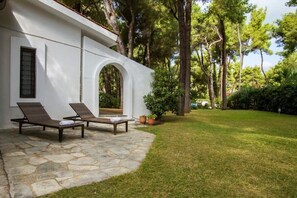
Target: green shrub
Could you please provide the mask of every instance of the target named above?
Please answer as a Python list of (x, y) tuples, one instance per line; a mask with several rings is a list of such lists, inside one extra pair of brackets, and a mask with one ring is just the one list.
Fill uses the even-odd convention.
[(228, 102), (228, 106), (235, 109), (254, 109), (258, 102), (257, 97), (258, 93), (258, 89), (250, 87), (248, 88), (244, 88), (240, 91), (236, 92), (229, 97)]
[(100, 91), (99, 96), (99, 104), (101, 108), (120, 108), (120, 100), (119, 100), (115, 97), (113, 96), (102, 92), (102, 94)]
[(245, 88), (231, 95), (228, 99), (228, 106), (233, 109), (250, 109), (268, 111), (274, 112), (278, 112), (279, 107), (282, 113), (293, 114), (297, 114), (297, 84), (285, 84), (277, 87), (275, 86), (269, 86), (262, 88), (258, 89), (254, 88)]
[(285, 85), (280, 87), (279, 94), (279, 98), (281, 111), (284, 113), (293, 114), (297, 114), (297, 86), (296, 84), (294, 85)]
[(155, 114), (150, 114), (146, 117), (149, 119), (156, 119), (157, 117), (157, 115)]
[(170, 111), (174, 112), (175, 113), (177, 112), (178, 104), (178, 99), (181, 93), (179, 86), (179, 83), (177, 78), (171, 70), (169, 71), (165, 69), (156, 69), (154, 73), (153, 74), (152, 90), (148, 95), (144, 96), (144, 102), (148, 110), (150, 110), (152, 114), (156, 114), (159, 119), (165, 112)]

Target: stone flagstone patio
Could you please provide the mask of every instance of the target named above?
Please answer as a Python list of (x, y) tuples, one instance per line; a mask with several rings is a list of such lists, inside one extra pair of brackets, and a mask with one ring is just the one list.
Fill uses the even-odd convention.
[[(112, 129), (107, 126), (97, 124), (85, 129), (85, 138), (80, 138), (80, 130), (65, 130), (63, 142), (59, 144), (57, 131), (50, 129), (43, 131), (38, 127), (25, 128), (22, 135), (18, 134), (18, 129), (4, 130), (0, 130), (0, 149), (1, 153), (0, 160), (0, 198), (13, 197), (34, 197), (58, 191), (64, 188), (70, 188), (104, 180), (114, 176), (130, 172), (137, 169), (140, 165), (151, 145), (154, 139), (154, 135), (149, 133), (139, 131), (135, 129), (134, 125), (129, 124), (129, 132), (119, 133), (113, 136)], [(120, 126), (118, 131), (124, 131), (124, 127)]]

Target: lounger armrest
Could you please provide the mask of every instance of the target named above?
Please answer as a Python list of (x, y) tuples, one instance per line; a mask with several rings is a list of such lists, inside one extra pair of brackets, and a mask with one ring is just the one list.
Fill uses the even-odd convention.
[(28, 122), (28, 119), (26, 118), (15, 118), (10, 120), (13, 122), (22, 122), (23, 123)]
[(75, 116), (63, 117), (63, 119), (77, 121), (81, 121), (80, 116), (77, 115)]

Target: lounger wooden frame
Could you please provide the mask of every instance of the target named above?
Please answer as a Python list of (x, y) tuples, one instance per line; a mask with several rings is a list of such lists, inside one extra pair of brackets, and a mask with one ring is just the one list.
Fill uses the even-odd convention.
[(22, 128), (24, 124), (29, 125), (33, 125), (42, 126), (44, 131), (46, 127), (58, 129), (59, 133), (59, 142), (62, 142), (64, 129), (70, 128), (81, 127), (81, 137), (84, 138), (84, 124), (80, 122), (81, 123), (77, 123), (66, 125), (60, 125), (60, 120), (55, 120), (51, 119), (47, 112), (45, 110), (41, 103), (35, 102), (27, 103), (23, 102), (25, 103), (17, 103), (19, 107), (23, 113), (25, 117), (23, 118), (11, 119), (12, 122), (16, 122), (19, 123), (19, 133), (22, 134)]
[(125, 124), (125, 131), (128, 132), (128, 121), (133, 121), (133, 119), (122, 119), (118, 121), (111, 121), (110, 119), (106, 118), (101, 118), (95, 117), (92, 113), (87, 107), (84, 103), (70, 103), (69, 105), (71, 106), (76, 113), (78, 115), (69, 117), (64, 117), (64, 119), (68, 119), (78, 121), (83, 121), (87, 123), (87, 127), (88, 127), (90, 122), (108, 124), (113, 125), (113, 130), (115, 136), (117, 132), (117, 125), (121, 124)]

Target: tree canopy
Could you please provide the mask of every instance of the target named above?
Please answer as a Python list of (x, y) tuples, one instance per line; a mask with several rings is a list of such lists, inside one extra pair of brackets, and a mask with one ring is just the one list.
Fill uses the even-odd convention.
[[(242, 87), (261, 87), (271, 85), (278, 86), (284, 83), (294, 83), (297, 78), (296, 74), (297, 25), (297, 11), (285, 15), (273, 24), (265, 23), (267, 8), (258, 8), (247, 0), (144, 0), (140, 1), (132, 0), (59, 0), (84, 15), (111, 29), (119, 35), (116, 50), (120, 53), (136, 61), (161, 73), (166, 70), (179, 80), (179, 85), (184, 93), (179, 100), (179, 107), (177, 112), (181, 115), (189, 111), (190, 103), (202, 98), (208, 98), (212, 107), (220, 106), (227, 109), (227, 97)], [(264, 61), (264, 54), (272, 54), (270, 47), (272, 38), (275, 38), (278, 45), (283, 46), (283, 50), (280, 54), (284, 57), (279, 63), (266, 72), (263, 65)], [(244, 57), (252, 52), (257, 53), (261, 56), (261, 61), (255, 65), (244, 65)], [(103, 83), (111, 83), (111, 87), (118, 87), (119, 80), (108, 80), (106, 75), (111, 73), (113, 69), (107, 69), (104, 73), (101, 81), (102, 87), (109, 88)], [(296, 0), (289, 0), (286, 6), (297, 6)]]
[(275, 33), (274, 33), (277, 40), (277, 43), (281, 46), (283, 46), (284, 50), (282, 54), (286, 57), (290, 54), (297, 50), (297, 25), (296, 27), (297, 20), (297, 11), (293, 12), (295, 13), (289, 13), (285, 15), (284, 15), (283, 19), (277, 21), (277, 26), (275, 29)]

